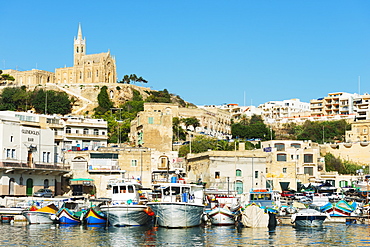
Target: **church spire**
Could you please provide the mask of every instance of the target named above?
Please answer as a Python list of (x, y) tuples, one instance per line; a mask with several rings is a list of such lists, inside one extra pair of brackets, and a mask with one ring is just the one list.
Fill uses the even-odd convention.
[(78, 28), (78, 32), (77, 39), (75, 36), (74, 43), (74, 66), (77, 66), (81, 64), (81, 58), (86, 54), (86, 50), (85, 39), (82, 35), (82, 30), (80, 22)]
[(82, 40), (82, 30), (81, 25), (79, 22), (78, 30), (78, 34), (77, 38), (78, 40)]

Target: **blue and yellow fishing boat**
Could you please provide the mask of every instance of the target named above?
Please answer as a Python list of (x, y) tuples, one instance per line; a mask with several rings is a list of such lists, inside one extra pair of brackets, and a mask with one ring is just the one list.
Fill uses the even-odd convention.
[(82, 212), (78, 212), (79, 214), (68, 209), (64, 207), (62, 207), (58, 212), (57, 216), (60, 224), (81, 224), (81, 216)]
[(103, 225), (107, 224), (107, 218), (105, 214), (96, 208), (91, 207), (84, 215), (84, 219), (83, 220), (86, 225)]

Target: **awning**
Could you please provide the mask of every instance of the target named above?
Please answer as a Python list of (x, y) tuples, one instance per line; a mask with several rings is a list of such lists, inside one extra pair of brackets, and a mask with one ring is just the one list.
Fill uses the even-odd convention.
[(73, 179), (70, 179), (70, 185), (80, 185), (91, 186), (95, 185), (93, 183), (94, 180), (93, 179), (83, 178), (77, 178)]

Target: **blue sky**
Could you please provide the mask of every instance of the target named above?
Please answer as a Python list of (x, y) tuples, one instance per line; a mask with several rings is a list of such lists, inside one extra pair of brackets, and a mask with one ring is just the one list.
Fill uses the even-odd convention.
[(270, 0), (218, 1), (220, 0), (154, 1), (145, 0), (139, 1), (25, 1), (8, 1), (0, 8), (2, 36), (0, 40), (0, 69), (30, 70), (36, 68), (49, 71), (65, 66), (69, 67), (73, 65), (73, 38), (77, 36), (78, 22), (82, 25), (83, 36), (86, 37), (86, 49), (88, 54), (110, 51), (116, 58), (118, 79), (122, 79), (124, 74), (137, 74), (150, 82), (146, 85), (156, 90), (166, 89), (188, 101), (198, 105), (233, 103), (258, 105), (267, 101), (297, 98), (308, 103), (310, 99), (323, 97), (332, 92), (370, 93), (370, 1), (314, 0)]

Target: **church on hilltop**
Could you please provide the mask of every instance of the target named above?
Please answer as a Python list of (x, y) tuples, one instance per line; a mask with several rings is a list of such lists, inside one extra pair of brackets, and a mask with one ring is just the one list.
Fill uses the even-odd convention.
[(14, 77), (16, 81), (10, 82), (1, 82), (1, 86), (6, 86), (11, 84), (17, 86), (22, 86), (24, 85), (29, 86), (44, 85), (47, 83), (55, 83), (65, 85), (77, 84), (106, 83), (116, 83), (117, 78), (116, 71), (116, 65), (115, 58), (111, 56), (110, 52), (86, 55), (86, 40), (82, 35), (82, 29), (79, 23), (78, 30), (78, 35), (74, 39), (74, 47), (73, 51), (74, 55), (74, 62), (73, 67), (56, 68), (55, 73), (37, 69), (33, 69), (29, 71), (20, 71), (11, 69), (3, 70), (3, 74), (8, 74)]
[(74, 63), (73, 67), (59, 68), (55, 69), (55, 82), (59, 84), (69, 84), (100, 83), (116, 83), (116, 67), (115, 58), (112, 57), (109, 51), (105, 53), (94, 54), (86, 55), (86, 39), (82, 35), (82, 30), (81, 25), (79, 25), (77, 39), (75, 36), (74, 43)]

